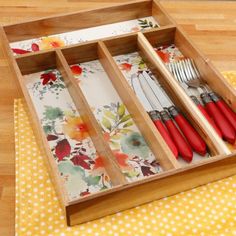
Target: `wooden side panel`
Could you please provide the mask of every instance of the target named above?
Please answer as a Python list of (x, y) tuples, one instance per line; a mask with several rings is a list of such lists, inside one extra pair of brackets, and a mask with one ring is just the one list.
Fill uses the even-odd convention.
[(176, 30), (176, 27), (172, 26), (168, 26), (170, 27), (161, 28), (161, 29), (150, 32), (143, 32), (144, 35), (148, 40), (151, 45), (156, 47), (165, 45), (169, 45), (173, 43), (174, 43), (175, 34)]
[(152, 14), (155, 19), (159, 22), (160, 26), (163, 26), (171, 24), (175, 24), (174, 21), (169, 15), (166, 11), (162, 6), (158, 0), (153, 0), (152, 7)]
[(196, 65), (201, 75), (201, 78), (206, 81), (209, 86), (217, 93), (223, 97), (223, 98), (232, 108), (236, 113), (236, 90), (224, 79), (222, 74), (218, 71), (215, 68), (212, 64), (209, 59), (208, 59), (194, 46), (192, 42), (189, 38), (183, 31), (180, 27), (177, 28), (175, 39), (175, 43), (178, 47), (183, 53), (185, 55), (188, 57), (193, 58)]
[(162, 176), (157, 176), (151, 180), (147, 180), (142, 182), (137, 185), (133, 185), (117, 189), (109, 194), (105, 195), (69, 206), (66, 209), (68, 222), (68, 225), (73, 225), (83, 223), (89, 220), (92, 220), (127, 209), (155, 200), (168, 196), (173, 195), (181, 191), (185, 191), (202, 185), (211, 182), (234, 175), (236, 172), (236, 155), (232, 155), (227, 158), (218, 157), (213, 161), (206, 164), (184, 170), (174, 171), (170, 171)]
[(103, 42), (99, 42), (98, 54), (101, 62), (106, 71), (109, 76), (112, 83), (135, 122), (137, 126), (140, 130), (152, 151), (162, 167), (166, 170), (180, 167), (177, 161), (167, 145), (164, 141), (160, 134), (156, 129), (153, 123), (144, 109), (136, 97), (136, 96), (128, 84), (127, 80), (123, 76), (119, 68), (116, 64), (114, 60)]
[(8, 61), (9, 67), (11, 71), (12, 71), (15, 76), (15, 80), (14, 80), (17, 87), (17, 91), (19, 95), (19, 97), (23, 97), (23, 95), (20, 83), (19, 82), (15, 68), (17, 65), (12, 53), (12, 51), (9, 45), (9, 42), (7, 38), (4, 29), (3, 31), (3, 27), (0, 27), (0, 40), (2, 41), (3, 45), (3, 47), (4, 53)]
[(37, 20), (6, 26), (4, 28), (8, 38), (10, 42), (18, 41), (33, 38), (35, 38), (47, 35), (57, 34), (65, 32), (107, 24), (139, 18), (152, 15), (151, 14), (152, 1), (148, 0), (141, 1), (134, 1), (130, 3), (124, 3), (111, 7), (97, 9), (91, 10), (85, 10), (74, 13), (60, 15), (48, 18), (44, 18)]
[(216, 133), (214, 129), (211, 127), (192, 101), (178, 83), (173, 77), (160, 58), (156, 53), (151, 45), (142, 33), (138, 33), (138, 44), (141, 50), (152, 66), (154, 73), (158, 75), (158, 78), (162, 79), (160, 81), (166, 89), (170, 97), (175, 101), (178, 106), (183, 112), (194, 127), (200, 134), (207, 144), (210, 150), (213, 155), (222, 154), (230, 154), (229, 150), (225, 144)]
[(20, 70), (23, 76), (24, 75), (34, 73), (49, 69), (53, 69), (56, 68), (56, 54), (54, 50), (50, 50), (46, 52), (41, 51), (36, 53), (25, 54), (17, 58), (16, 57), (16, 61)]

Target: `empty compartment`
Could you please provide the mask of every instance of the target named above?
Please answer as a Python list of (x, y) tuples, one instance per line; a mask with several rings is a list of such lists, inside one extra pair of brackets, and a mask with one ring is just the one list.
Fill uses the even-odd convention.
[(97, 52), (97, 42), (92, 44), (89, 44), (62, 50), (62, 52), (70, 67), (71, 74), (82, 91), (93, 113), (101, 127), (104, 138), (109, 145), (122, 171), (129, 182), (141, 179), (146, 176), (154, 175), (162, 171), (162, 169), (152, 151), (132, 117), (122, 99), (117, 92), (101, 62)]
[[(139, 91), (135, 91), (133, 82), (136, 78), (140, 78), (140, 74), (144, 71), (151, 76), (154, 80), (157, 80), (161, 89), (164, 90), (169, 97), (169, 102), (176, 106), (177, 110), (179, 110), (182, 115), (187, 118), (188, 123), (192, 126), (201, 138), (205, 142), (206, 146), (206, 153), (197, 154), (198, 148), (193, 153), (193, 158), (192, 162), (203, 161), (207, 158), (215, 155), (219, 154), (216, 146), (211, 139), (209, 139), (207, 132), (202, 128), (198, 121), (193, 119), (189, 116), (189, 112), (184, 108), (181, 100), (176, 93), (168, 84), (165, 78), (160, 73), (157, 67), (152, 63), (148, 57), (148, 54), (143, 47), (139, 44), (137, 39), (137, 35), (132, 36), (124, 36), (118, 40), (114, 39), (104, 41), (108, 49), (112, 55), (118, 67), (122, 73), (124, 77), (130, 86), (130, 88), (134, 89), (135, 94), (134, 92), (133, 96), (137, 95), (137, 98), (139, 98), (142, 104), (147, 111), (154, 110), (158, 109), (160, 112), (160, 104), (163, 109), (167, 106), (161, 102), (163, 102), (162, 96), (159, 92), (155, 94), (157, 99), (153, 105), (152, 101), (153, 101), (149, 94), (145, 94), (143, 87), (142, 89), (147, 101), (149, 102), (149, 108), (146, 108), (142, 98)], [(189, 162), (183, 161), (183, 158), (178, 158), (179, 162), (184, 165)], [(165, 29), (165, 31), (170, 32), (173, 30), (170, 27), (169, 29)], [(165, 39), (168, 43), (169, 37), (165, 35)], [(191, 140), (187, 139), (188, 144)], [(186, 139), (186, 135), (183, 135), (185, 139)]]
[[(207, 97), (203, 98), (199, 95), (205, 93), (214, 91), (226, 102), (226, 106), (232, 109), (232, 117), (236, 117), (236, 115), (233, 111), (235, 108), (236, 101), (235, 96), (236, 92), (234, 90), (226, 81), (221, 74), (217, 72), (209, 61), (203, 56), (199, 52), (192, 44), (186, 36), (178, 29), (173, 28), (168, 30), (164, 30), (154, 33), (144, 33), (145, 36), (153, 47), (157, 54), (161, 59), (187, 94), (189, 96), (195, 96), (202, 106), (205, 106), (205, 110), (209, 112), (210, 120), (208, 117), (209, 124), (212, 124), (212, 119), (211, 114), (207, 105), (205, 105), (204, 101), (208, 102)], [(229, 125), (229, 134), (223, 130), (223, 135), (219, 125), (218, 127), (217, 121), (214, 121), (213, 126), (218, 133), (221, 133), (221, 137), (226, 140), (229, 148), (233, 151), (235, 150), (234, 139), (235, 141), (236, 118), (233, 118)], [(225, 116), (226, 111), (219, 109), (225, 117), (227, 122), (227, 116)], [(191, 70), (192, 67), (195, 71), (194, 74)], [(221, 108), (216, 103), (215, 102), (217, 108)], [(192, 59), (192, 63), (188, 60), (188, 59)], [(194, 66), (189, 67), (191, 64)], [(221, 121), (222, 125), (223, 121)]]
[(102, 38), (120, 35), (137, 31), (151, 29), (170, 24), (171, 22), (156, 1), (139, 1), (135, 3), (123, 3), (116, 6), (87, 11), (83, 11), (76, 13), (69, 14), (18, 24), (6, 26), (4, 28), (14, 54), (16, 55), (65, 46), (80, 43), (85, 41), (101, 39)]
[[(27, 57), (17, 60), (18, 65), (21, 71), (22, 75), (20, 82), (29, 106), (37, 121), (38, 130), (42, 132), (39, 137), (40, 140), (45, 140), (45, 147), (47, 151), (49, 161), (51, 164), (51, 174), (55, 177), (60, 179), (59, 189), (65, 188), (66, 201), (64, 205), (90, 195), (125, 183), (125, 179), (119, 169), (108, 156), (102, 142), (97, 139), (97, 135), (93, 129), (93, 125), (86, 117), (86, 112), (83, 106), (79, 107), (74, 102), (74, 98), (71, 93), (70, 82), (66, 76), (56, 52), (49, 52), (51, 53), (41, 54)], [(75, 98), (79, 100), (79, 96)]]

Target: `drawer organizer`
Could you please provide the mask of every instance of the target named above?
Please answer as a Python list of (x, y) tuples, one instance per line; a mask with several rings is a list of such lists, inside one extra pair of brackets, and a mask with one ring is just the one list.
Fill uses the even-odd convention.
[[(189, 39), (167, 14), (157, 1), (145, 0), (116, 5), (112, 7), (88, 10), (1, 27), (1, 35), (10, 64), (28, 107), (35, 133), (43, 153), (69, 225), (74, 225), (101, 217), (186, 190), (203, 184), (236, 174), (235, 146), (220, 138), (169, 70), (165, 64), (185, 58), (192, 58), (203, 80), (235, 111), (236, 107), (236, 93), (213, 66), (209, 60), (198, 51)], [(188, 121), (206, 145), (205, 153), (201, 155), (194, 151), (192, 160), (188, 162), (180, 157), (176, 158), (160, 134), (132, 87), (132, 79), (146, 72), (157, 82), (180, 112)]]

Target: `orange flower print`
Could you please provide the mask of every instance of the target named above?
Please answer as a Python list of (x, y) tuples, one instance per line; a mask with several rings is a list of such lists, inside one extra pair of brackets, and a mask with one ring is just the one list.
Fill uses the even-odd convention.
[(63, 126), (63, 130), (65, 134), (69, 136), (70, 138), (74, 140), (81, 141), (89, 137), (88, 131), (86, 125), (86, 123), (85, 125), (80, 117), (66, 117), (66, 122)]
[(127, 164), (128, 155), (123, 153), (117, 152), (119, 151), (115, 151), (113, 152), (119, 165), (122, 167), (129, 167), (129, 164)]
[(136, 32), (140, 30), (141, 29), (137, 26), (132, 28), (131, 29), (132, 32)]
[(103, 134), (104, 139), (108, 142), (109, 140), (110, 142), (110, 133), (106, 132)]
[(162, 60), (163, 62), (168, 63), (169, 63), (169, 54), (168, 53), (164, 53), (163, 51), (156, 50), (156, 52)]
[(76, 65), (72, 65), (71, 67), (70, 65), (71, 70), (74, 75), (81, 75), (82, 71), (82, 68), (80, 66)]
[(131, 70), (132, 66), (131, 64), (127, 63), (124, 63), (120, 64), (121, 71), (122, 70), (123, 70), (127, 72), (129, 72)]
[(100, 168), (104, 168), (104, 164), (101, 156), (97, 156), (95, 160), (95, 165), (94, 163), (93, 170), (95, 170)]
[(46, 37), (42, 38), (40, 42), (39, 41), (38, 45), (40, 49), (40, 50), (44, 50), (48, 49), (61, 47), (65, 45), (64, 43), (65, 42), (60, 39), (61, 38), (55, 37)]

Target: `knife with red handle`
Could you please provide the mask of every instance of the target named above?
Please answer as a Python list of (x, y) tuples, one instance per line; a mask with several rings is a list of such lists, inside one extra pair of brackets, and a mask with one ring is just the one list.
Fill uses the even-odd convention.
[(175, 157), (178, 158), (178, 150), (176, 146), (170, 136), (161, 119), (160, 114), (159, 112), (154, 109), (157, 107), (152, 107), (148, 100), (147, 100), (146, 96), (143, 91), (140, 84), (138, 77), (134, 75), (135, 76), (131, 77), (131, 84), (134, 91), (144, 108), (147, 111), (155, 126), (169, 147)]
[(214, 92), (210, 92), (209, 95), (211, 98), (215, 103), (224, 116), (227, 118), (230, 123), (234, 128), (235, 132), (236, 130), (236, 115), (231, 109), (225, 102), (222, 98), (215, 93)]
[[(139, 78), (140, 88), (141, 88), (144, 95), (146, 99), (150, 105), (153, 109), (153, 110), (157, 110), (160, 111), (160, 115), (162, 120), (164, 124), (167, 129), (167, 132), (173, 143), (177, 149), (178, 152), (181, 157), (188, 162), (190, 162), (191, 161), (193, 157), (193, 153), (190, 146), (176, 126), (168, 112), (164, 110), (152, 92), (144, 77), (140, 73)], [(158, 127), (159, 127), (160, 123), (159, 122), (155, 122)]]
[(176, 158), (178, 157), (178, 150), (176, 146), (172, 140), (169, 133), (163, 123), (161, 119), (160, 113), (158, 111), (154, 110), (147, 113), (149, 114), (149, 115), (157, 129), (169, 147)]
[(201, 96), (201, 98), (203, 102), (205, 105), (207, 111), (214, 120), (216, 124), (219, 128), (221, 131), (223, 135), (223, 138), (230, 143), (233, 144), (235, 143), (236, 135), (234, 128), (222, 113), (219, 109), (218, 107), (212, 100), (208, 94), (209, 93), (202, 93)]
[(205, 109), (199, 101), (196, 96), (190, 95), (192, 96), (190, 96), (192, 100), (201, 112), (206, 119), (211, 125), (215, 130), (220, 137), (221, 137), (222, 139), (223, 135), (221, 131), (217, 126), (214, 121), (209, 115)]
[(203, 156), (205, 155), (207, 151), (206, 149), (206, 145), (204, 141), (201, 137), (196, 131), (189, 123), (184, 116), (180, 113), (178, 111), (175, 106), (172, 106), (168, 108), (168, 109), (171, 115), (174, 119), (178, 125), (180, 129), (188, 141), (190, 145), (193, 149), (195, 151), (201, 155)]
[(174, 123), (167, 111), (164, 110), (160, 112), (162, 119), (171, 136), (179, 152), (179, 153), (185, 161), (190, 162), (192, 161), (193, 157), (193, 152), (190, 146)]
[(152, 90), (152, 93), (160, 103), (162, 106), (169, 109), (169, 111), (177, 124), (184, 135), (186, 139), (194, 151), (195, 151), (201, 155), (205, 155), (207, 151), (206, 149), (206, 145), (204, 141), (201, 137), (194, 129), (189, 123), (177, 110), (173, 105), (172, 101), (168, 98), (167, 94), (162, 90), (159, 84), (155, 81), (145, 72), (143, 72), (143, 77), (146, 81), (149, 86), (150, 90), (148, 94), (150, 96)]

